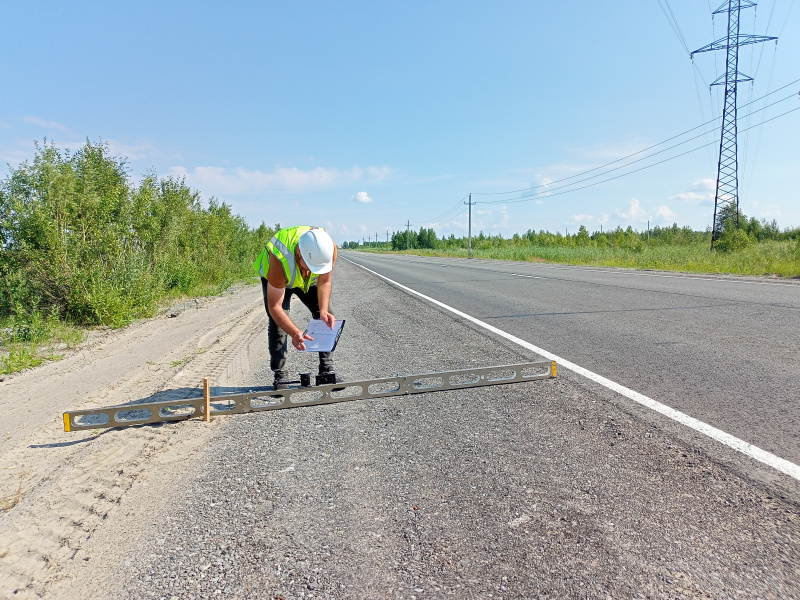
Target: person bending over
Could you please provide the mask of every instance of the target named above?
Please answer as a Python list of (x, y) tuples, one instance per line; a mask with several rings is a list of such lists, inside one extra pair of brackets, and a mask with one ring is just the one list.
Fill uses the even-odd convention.
[[(268, 317), (268, 341), (270, 357), (270, 367), (274, 374), (274, 389), (286, 389), (289, 385), (289, 377), (286, 367), (289, 336), (296, 350), (305, 350), (305, 339), (311, 339), (293, 323), (288, 314), (292, 295), (296, 295), (311, 312), (313, 318), (322, 320), (332, 328), (335, 322), (330, 303), (332, 283), (332, 273), (337, 257), (337, 248), (328, 233), (322, 228), (306, 226), (279, 229), (256, 260), (254, 267), (261, 277), (264, 302)], [(332, 352), (319, 354), (319, 374), (334, 375), (336, 382), (342, 381), (335, 374)]]

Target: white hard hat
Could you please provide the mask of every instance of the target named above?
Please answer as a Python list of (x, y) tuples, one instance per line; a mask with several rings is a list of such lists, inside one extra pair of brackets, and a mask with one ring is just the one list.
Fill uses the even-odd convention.
[(332, 271), (335, 245), (331, 238), (324, 230), (318, 229), (312, 229), (302, 234), (299, 239), (298, 246), (301, 255), (312, 274), (319, 275)]

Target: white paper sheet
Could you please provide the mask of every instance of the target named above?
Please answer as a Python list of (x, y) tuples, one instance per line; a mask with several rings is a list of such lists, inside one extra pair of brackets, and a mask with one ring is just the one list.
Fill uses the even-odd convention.
[(333, 350), (340, 335), (345, 322), (344, 319), (335, 321), (332, 329), (322, 319), (312, 319), (307, 326), (305, 333), (315, 339), (311, 340), (305, 340), (306, 350), (303, 352), (329, 352)]

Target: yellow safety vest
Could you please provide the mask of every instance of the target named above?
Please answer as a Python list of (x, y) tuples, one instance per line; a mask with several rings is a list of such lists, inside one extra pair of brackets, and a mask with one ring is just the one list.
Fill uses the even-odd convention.
[(316, 285), (318, 276), (313, 274), (307, 279), (303, 278), (296, 264), (295, 253), (301, 235), (307, 231), (314, 229), (325, 230), (321, 228), (313, 228), (309, 226), (299, 226), (282, 229), (277, 232), (269, 242), (254, 263), (254, 269), (262, 277), (267, 278), (269, 266), (269, 257), (270, 253), (280, 260), (283, 267), (287, 282), (287, 288), (300, 288), (307, 293), (312, 285)]

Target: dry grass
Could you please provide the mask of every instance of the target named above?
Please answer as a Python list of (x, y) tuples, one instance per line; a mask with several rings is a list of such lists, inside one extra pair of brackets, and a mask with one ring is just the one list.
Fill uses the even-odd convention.
[(20, 501), (24, 492), (23, 493), (23, 489), (22, 482), (20, 482), (18, 489), (14, 494), (1, 498), (0, 499), (0, 511), (6, 511), (11, 509), (17, 505)]

